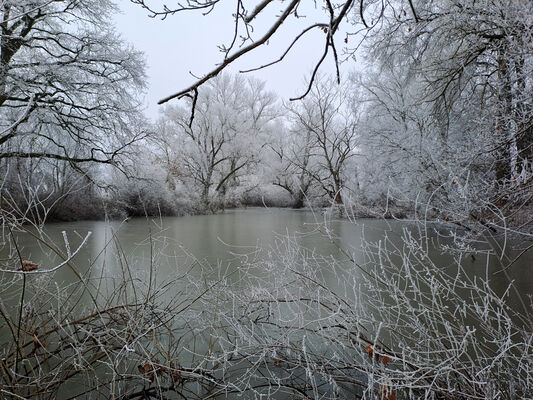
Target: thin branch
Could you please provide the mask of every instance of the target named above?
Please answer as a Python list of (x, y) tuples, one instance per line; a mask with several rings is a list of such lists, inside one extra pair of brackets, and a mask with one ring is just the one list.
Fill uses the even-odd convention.
[(261, 13), (261, 12), (266, 6), (272, 2), (272, 0), (263, 0), (260, 4), (259, 3), (253, 11), (252, 11), (250, 15), (245, 18), (245, 22), (248, 23), (250, 23), (257, 15)]
[(311, 90), (313, 84), (315, 79), (318, 72), (318, 70), (322, 63), (325, 59), (328, 53), (329, 47), (330, 45), (328, 41), (326, 41), (326, 45), (324, 49), (324, 51), (321, 57), (315, 66), (313, 71), (306, 91), (300, 96), (293, 98), (288, 99), (291, 101), (300, 100), (306, 97)]
[(226, 60), (229, 53), (230, 53), (234, 46), (236, 42), (237, 37), (238, 37), (240, 10), (242, 5), (241, 0), (237, 0), (237, 7), (235, 15), (234, 33), (232, 41), (230, 45), (225, 51), (225, 58)]
[(408, 0), (411, 10), (412, 13), (415, 21), (417, 24), (419, 21), (419, 20), (416, 13), (414, 6), (412, 2), (412, 0)]
[(76, 250), (67, 257), (64, 261), (52, 268), (48, 269), (38, 269), (31, 271), (24, 271), (23, 266), (22, 259), (19, 253), (19, 256), (22, 270), (18, 270), (0, 269), (0, 272), (6, 273), (17, 274), (23, 274), (23, 276), (34, 274), (42, 274), (54, 272), (61, 268), (63, 266), (68, 264), (77, 254), (85, 245), (92, 234), (90, 230)]
[[(291, 101), (300, 100), (307, 96), (307, 95), (311, 90), (313, 84), (319, 69), (326, 57), (330, 46), (333, 47), (333, 51), (335, 51), (334, 46), (332, 46), (334, 34), (335, 34), (339, 27), (340, 23), (347, 13), (352, 6), (354, 0), (350, 0), (345, 3), (338, 16), (334, 20), (332, 15), (330, 19), (330, 26), (327, 34), (326, 45), (323, 53), (321, 57), (317, 63), (312, 73), (310, 81), (308, 85), (307, 89), (303, 95), (293, 98), (288, 99)], [(338, 59), (335, 57), (337, 72), (339, 75), (338, 68)], [(330, 13), (333, 13), (333, 8), (330, 6)], [(339, 78), (340, 81), (340, 75)]]
[(264, 44), (278, 29), (295, 8), (299, 1), (300, 0), (292, 0), (291, 2), (284, 12), (266, 34), (259, 40), (243, 48), (224, 60), (221, 64), (195, 83), (187, 88), (181, 91), (160, 100), (157, 104), (163, 104), (175, 98), (181, 97), (197, 88), (209, 80), (217, 75), (229, 65), (240, 57), (254, 49)]
[(282, 61), (296, 43), (304, 34), (313, 29), (319, 27), (325, 28), (329, 26), (324, 23), (316, 23), (306, 28), (299, 34), (295, 38), (279, 59), (276, 60), (258, 67), (245, 70), (240, 70), (239, 73), (246, 73), (256, 71), (276, 64)]
[(366, 22), (365, 18), (364, 17), (364, 0), (360, 0), (360, 17), (363, 24), (368, 30), (369, 26)]
[(198, 98), (198, 89), (196, 88), (193, 90), (194, 94), (192, 97), (192, 107), (191, 114), (188, 126), (191, 128), (194, 120), (195, 114), (195, 110)]

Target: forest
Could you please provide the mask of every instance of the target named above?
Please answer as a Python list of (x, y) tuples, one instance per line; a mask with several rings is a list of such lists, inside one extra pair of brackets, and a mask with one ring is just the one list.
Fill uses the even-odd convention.
[[(0, 0), (0, 219), (2, 227), (0, 310), (0, 398), (56, 398), (61, 386), (81, 378), (85, 385), (78, 398), (224, 398), (239, 394), (245, 398), (512, 399), (533, 397), (533, 309), (530, 294), (517, 294), (512, 282), (503, 294), (492, 288), (489, 278), (472, 278), (463, 267), (466, 259), (491, 255), (508, 271), (524, 260), (523, 277), (531, 273), (533, 190), (533, 3), (521, 0), (354, 0), (304, 2), (300, 0), (233, 1), (236, 12), (224, 24), (234, 27), (233, 41), (219, 46), (221, 62), (188, 88), (170, 88), (156, 119), (147, 118), (142, 108), (147, 85), (147, 60), (113, 27), (112, 16), (118, 9), (112, 0)], [(349, 221), (368, 218), (410, 222), (420, 237), (405, 228), (398, 246), (385, 237), (381, 243), (364, 243), (365, 265), (349, 260), (364, 274), (365, 283), (358, 282), (336, 262), (313, 258), (289, 240), (277, 256), (257, 262), (243, 260), (248, 269), (260, 268), (273, 276), (271, 281), (254, 276), (242, 280), (257, 289), (244, 294), (222, 277), (212, 285), (186, 274), (156, 289), (151, 258), (147, 287), (126, 273), (105, 301), (101, 286), (74, 269), (79, 285), (54, 288), (54, 271), (68, 265), (90, 236), (89, 232), (76, 251), (69, 243), (48, 244), (44, 224), (59, 221), (104, 220), (209, 214), (250, 206), (323, 209)], [(281, 27), (302, 19), (307, 6), (320, 11), (321, 21), (308, 20), (302, 32), (286, 40), (286, 52), (275, 56), (275, 65), (310, 31), (322, 31), (324, 40), (316, 46), (316, 63), (301, 74), (306, 80), (297, 99), (286, 99), (269, 90), (267, 81), (228, 71), (230, 64), (265, 45)], [(175, 25), (190, 13), (210, 13), (222, 0), (171, 1), (129, 0), (150, 17)], [(29, 234), (60, 257), (60, 262), (46, 271), (37, 268), (16, 241), (19, 233)], [(209, 344), (205, 355), (187, 361), (158, 353), (165, 345), (181, 355), (181, 339), (189, 334)], [(439, 249), (458, 270), (448, 273), (428, 249), (430, 230), (448, 239)], [(329, 289), (321, 282), (324, 267), (351, 288), (353, 297)], [(32, 284), (54, 296), (41, 311), (27, 302)], [(81, 315), (76, 305), (52, 312), (55, 303), (80, 296), (93, 298)], [(201, 304), (208, 311), (213, 304), (233, 304), (231, 312), (187, 314)], [(125, 352), (134, 341), (141, 356), (130, 365)], [(337, 65), (337, 74), (323, 73), (321, 66), (326, 57)], [(177, 303), (162, 295), (174, 286), (184, 297)], [(518, 295), (521, 310), (512, 310), (504, 299)], [(253, 24), (268, 18), (266, 31)], [(312, 322), (301, 325), (300, 315), (308, 315)], [(106, 360), (101, 367), (92, 367), (90, 361)], [(370, 305), (356, 312), (358, 301)], [(353, 63), (349, 73), (338, 68)], [(456, 309), (442, 305), (445, 297)]]
[[(361, 43), (366, 56), (364, 71), (340, 77), (312, 74), (305, 98), (290, 102), (265, 89), (265, 83), (245, 76), (221, 72), (179, 102), (165, 104), (156, 122), (144, 118), (140, 107), (145, 78), (143, 57), (107, 27), (112, 5), (105, 0), (87, 4), (55, 4), (26, 11), (28, 6), (6, 6), (2, 58), (2, 187), (4, 206), (35, 220), (55, 220), (204, 213), (242, 205), (293, 206), (338, 204), (356, 208), (357, 216), (410, 215), (422, 207), (432, 218), (467, 225), (472, 221), (499, 226), (506, 220), (520, 224), (529, 221), (532, 174), (531, 68), (528, 16), (520, 2), (502, 6), (484, 2), (467, 6), (459, 2), (434, 2), (418, 5), (416, 15), (403, 1), (381, 9), (379, 4), (365, 3), (367, 18), (376, 19)], [(357, 30), (360, 16), (344, 16)]]

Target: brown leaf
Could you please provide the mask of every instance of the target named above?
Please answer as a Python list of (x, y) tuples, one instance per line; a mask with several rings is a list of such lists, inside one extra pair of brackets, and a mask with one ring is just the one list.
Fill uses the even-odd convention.
[(386, 385), (382, 385), (380, 388), (380, 392), (379, 397), (380, 400), (395, 400), (396, 398), (396, 393), (390, 387)]
[(368, 344), (365, 349), (366, 350), (369, 357), (369, 358), (373, 358), (373, 353), (374, 351), (372, 345)]
[(173, 382), (182, 382), (183, 380), (181, 373), (179, 370), (172, 370), (171, 373), (171, 378)]
[(147, 363), (143, 365), (138, 365), (138, 369), (141, 374), (148, 374), (153, 368), (151, 364)]
[(22, 266), (20, 270), (24, 271), (25, 272), (33, 271), (38, 269), (38, 265), (32, 262), (27, 260), (23, 260), (22, 262)]
[(163, 368), (158, 366), (154, 366), (154, 364), (160, 362), (156, 359), (155, 358), (154, 363), (147, 363), (143, 365), (142, 364), (137, 367), (140, 374), (147, 375), (151, 382), (153, 382), (157, 374), (157, 376), (159, 376), (163, 374)]
[(35, 348), (36, 348), (40, 347), (45, 348), (45, 344), (38, 339), (37, 335), (34, 334), (32, 338), (32, 340), (34, 344)]

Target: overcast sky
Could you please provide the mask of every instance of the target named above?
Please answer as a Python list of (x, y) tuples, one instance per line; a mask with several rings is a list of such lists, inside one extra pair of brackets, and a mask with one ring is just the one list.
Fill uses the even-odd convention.
[[(144, 52), (148, 65), (147, 115), (152, 118), (157, 117), (159, 107), (157, 101), (192, 84), (194, 79), (190, 72), (200, 77), (212, 69), (222, 58), (222, 53), (218, 50), (217, 45), (230, 43), (233, 32), (231, 17), (234, 2), (224, 2), (206, 17), (197, 12), (179, 13), (164, 20), (148, 17), (147, 12), (140, 7), (125, 0), (120, 0), (121, 13), (115, 16), (117, 30), (137, 49)], [(305, 83), (304, 77), (309, 74), (322, 52), (324, 45), (324, 33), (316, 29), (295, 47), (282, 63), (250, 74), (267, 82), (267, 88), (278, 93), (284, 99), (302, 93)], [(292, 39), (305, 26), (315, 22), (325, 22), (325, 15), (312, 7), (307, 10), (300, 10), (307, 17), (299, 19), (292, 17), (279, 30), (276, 37), (266, 46), (232, 65), (229, 70), (233, 72), (258, 66), (275, 59), (281, 55)], [(275, 4), (269, 14), (257, 21), (254, 37), (260, 37), (270, 25), (273, 16), (279, 12), (279, 6)], [(334, 64), (330, 56), (324, 63), (321, 72), (334, 72)], [(347, 70), (346, 64), (342, 69)]]

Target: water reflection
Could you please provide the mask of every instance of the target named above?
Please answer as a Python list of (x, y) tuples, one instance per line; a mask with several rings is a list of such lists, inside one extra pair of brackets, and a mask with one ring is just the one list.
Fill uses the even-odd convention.
[[(180, 286), (191, 284), (193, 297), (199, 294), (214, 281), (225, 278), (226, 288), (239, 288), (246, 308), (250, 291), (271, 290), (274, 303), (278, 293), (310, 298), (314, 293), (309, 282), (286, 266), (305, 272), (306, 263), (310, 264), (323, 294), (329, 290), (345, 301), (342, 312), (349, 316), (358, 316), (353, 309), (372, 309), (373, 293), (367, 293), (362, 279), (363, 269), (373, 262), (371, 253), (364, 253), (360, 247), (366, 243), (375, 243), (378, 248), (385, 246), (389, 249), (388, 272), (403, 284), (405, 254), (416, 255), (410, 252), (407, 241), (401, 239), (413, 231), (412, 241), (420, 241), (416, 226), (397, 221), (373, 220), (350, 221), (338, 219), (325, 221), (323, 217), (312, 212), (281, 209), (249, 209), (228, 211), (217, 215), (154, 219), (139, 218), (120, 222), (88, 222), (49, 224), (45, 228), (43, 242), (38, 241), (27, 232), (16, 236), (23, 258), (39, 264), (41, 269), (49, 269), (62, 260), (46, 243), (53, 243), (59, 252), (76, 249), (88, 233), (93, 232), (87, 244), (82, 248), (70, 264), (45, 277), (31, 276), (27, 279), (43, 279), (43, 284), (35, 286), (38, 290), (28, 294), (27, 304), (36, 296), (46, 296), (45, 288), (72, 286), (72, 298), (61, 298), (75, 307), (108, 301), (112, 302), (137, 303), (144, 294), (173, 280), (179, 283), (160, 295), (162, 300), (175, 303), (177, 310), (181, 309)], [(492, 288), (500, 295), (506, 292), (511, 281), (515, 281), (515, 289), (524, 297), (532, 293), (533, 275), (529, 273), (533, 260), (533, 252), (526, 253), (504, 273), (497, 273), (520, 253), (507, 249), (501, 258), (490, 254), (488, 245), (458, 259), (457, 254), (441, 252), (440, 246), (451, 243), (450, 237), (432, 232), (415, 251), (425, 250), (419, 266), (424, 266), (426, 262), (453, 277), (460, 266), (472, 280), (476, 276), (489, 280)], [(303, 326), (313, 319), (329, 318), (328, 314), (341, 308), (313, 307), (311, 301), (299, 303), (278, 303), (276, 312), (265, 317)], [(197, 353), (201, 355), (211, 341), (212, 330), (199, 335), (195, 325), (188, 330)], [(20, 282), (17, 277), (14, 284), (2, 290), (2, 303), (16, 305), (19, 300)], [(231, 310), (233, 298), (229, 297), (218, 301), (214, 293), (209, 304), (221, 311)], [(508, 304), (519, 313), (527, 307), (514, 294)], [(218, 315), (197, 302), (193, 311), (200, 321), (202, 312)], [(311, 345), (327, 354), (329, 344), (319, 340)], [(348, 357), (365, 356), (358, 347), (353, 347)], [(265, 314), (264, 303), (255, 306), (256, 315)], [(394, 298), (388, 302), (376, 302), (377, 307), (394, 306)], [(79, 291), (80, 276), (88, 285), (87, 290)], [(135, 283), (122, 290), (120, 284), (125, 280)], [(429, 294), (431, 288), (423, 281), (421, 288)], [(477, 324), (464, 316), (466, 326)], [(46, 304), (51, 309), (60, 308), (53, 304)], [(462, 299), (455, 297), (453, 301), (461, 303)], [(354, 326), (361, 323), (354, 317)], [(187, 336), (180, 333), (180, 340)], [(67, 247), (63, 231), (68, 239)], [(95, 299), (94, 293), (102, 294)], [(330, 322), (335, 326), (334, 316)]]
[[(205, 273), (206, 266), (226, 273), (235, 272), (243, 261), (261, 257), (260, 250), (268, 252), (279, 246), (279, 241), (289, 238), (310, 251), (325, 257), (341, 260), (350, 266), (349, 259), (361, 265), (365, 262), (361, 249), (361, 241), (378, 242), (387, 235), (391, 243), (401, 245), (400, 238), (406, 225), (397, 221), (373, 220), (359, 220), (355, 222), (344, 220), (333, 220), (324, 225), (324, 217), (308, 211), (299, 210), (254, 208), (243, 210), (230, 210), (220, 214), (204, 216), (174, 217), (155, 219), (136, 218), (127, 221), (101, 222), (91, 221), (47, 224), (45, 228), (46, 242), (53, 242), (61, 252), (67, 253), (62, 232), (66, 232), (71, 250), (77, 248), (88, 232), (93, 232), (86, 246), (80, 250), (71, 265), (81, 275), (97, 279), (101, 277), (116, 278), (122, 276), (126, 264), (136, 280), (146, 281), (151, 266), (157, 269), (157, 278), (161, 279), (186, 273)], [(533, 283), (533, 275), (530, 270), (533, 263), (533, 252), (529, 251), (516, 263), (504, 273), (497, 273), (505, 264), (500, 258), (481, 253), (463, 259), (462, 265), (474, 275), (487, 277), (497, 292), (503, 293), (511, 281), (515, 281), (518, 292), (530, 294)], [(50, 268), (60, 262), (60, 258), (49, 248), (27, 234), (18, 234), (17, 239), (23, 258), (38, 263), (42, 269)], [(435, 247), (430, 245), (428, 249), (431, 258), (444, 268), (456, 265), (452, 255), (443, 254)], [(70, 284), (78, 279), (72, 269), (66, 266), (54, 273), (54, 280), (59, 284)], [(508, 260), (518, 253), (507, 250), (506, 256)], [(433, 240), (447, 241), (434, 235)]]

